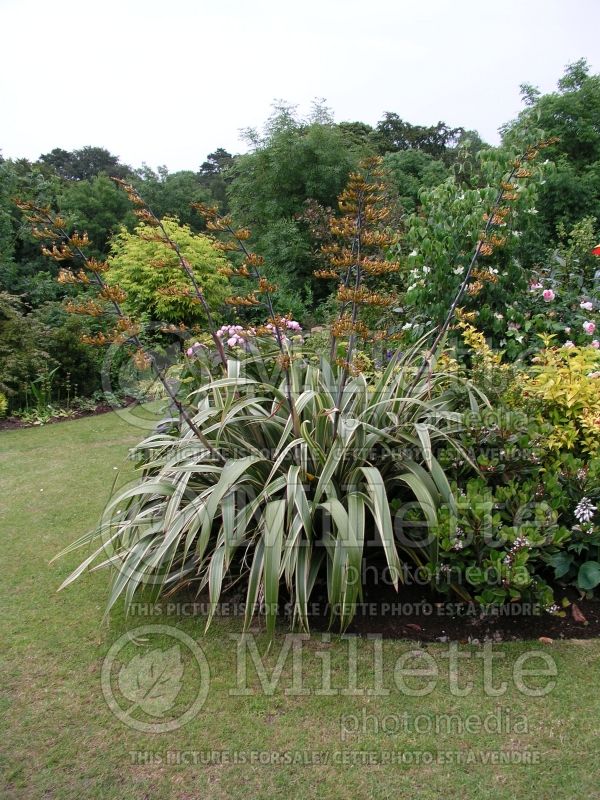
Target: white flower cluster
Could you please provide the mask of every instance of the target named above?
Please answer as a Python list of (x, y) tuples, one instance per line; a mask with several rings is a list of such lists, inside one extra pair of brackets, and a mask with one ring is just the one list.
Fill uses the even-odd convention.
[(526, 537), (519, 535), (514, 541), (511, 546), (509, 551), (503, 560), (503, 563), (509, 567), (512, 563), (515, 555), (519, 550), (531, 547), (531, 543)]
[(597, 509), (596, 505), (593, 505), (590, 499), (586, 497), (583, 497), (575, 508), (574, 515), (580, 523), (587, 523), (591, 521)]
[(459, 526), (457, 526), (454, 536), (455, 536), (454, 545), (453, 543), (452, 549), (456, 551), (460, 551), (464, 548), (465, 544), (463, 540), (464, 536), (464, 530)]

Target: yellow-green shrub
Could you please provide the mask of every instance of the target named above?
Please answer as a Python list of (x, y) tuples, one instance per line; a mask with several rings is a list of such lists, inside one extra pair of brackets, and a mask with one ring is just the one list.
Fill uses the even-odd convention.
[[(108, 283), (116, 284), (126, 292), (127, 296), (122, 305), (126, 312), (138, 319), (147, 316), (153, 319), (177, 324), (182, 321), (189, 325), (207, 322), (203, 310), (190, 288), (189, 278), (182, 271), (177, 253), (158, 237), (150, 225), (140, 223), (132, 234), (123, 228), (111, 241), (110, 270), (106, 275)], [(162, 222), (169, 236), (178, 246), (182, 255), (189, 263), (211, 309), (215, 312), (230, 293), (229, 283), (220, 271), (229, 264), (207, 236), (193, 233), (188, 226), (180, 225), (175, 218), (164, 218)]]
[(524, 396), (529, 399), (541, 420), (548, 422), (553, 426), (548, 442), (550, 448), (556, 450), (579, 450), (593, 455), (600, 452), (600, 351), (592, 347), (551, 347), (551, 336), (544, 336), (545, 347), (536, 358), (528, 375), (524, 376)]

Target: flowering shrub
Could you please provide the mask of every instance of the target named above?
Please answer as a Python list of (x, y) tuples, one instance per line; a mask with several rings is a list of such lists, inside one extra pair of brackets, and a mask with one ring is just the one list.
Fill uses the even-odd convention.
[(590, 592), (600, 585), (600, 531), (598, 509), (600, 505), (600, 457), (590, 458), (577, 458), (571, 454), (561, 453), (558, 459), (547, 462), (544, 481), (546, 489), (555, 499), (555, 504), (560, 510), (562, 523), (570, 529), (570, 535), (565, 547), (544, 554), (544, 558), (554, 571), (554, 578), (563, 584), (572, 583), (581, 591)]
[[(558, 523), (558, 513), (548, 504), (541, 501), (535, 481), (511, 481), (507, 484), (491, 489), (483, 478), (473, 478), (466, 483), (463, 490), (455, 486), (456, 498), (456, 513), (445, 507), (438, 514), (439, 563), (437, 573), (437, 587), (443, 591), (457, 590), (485, 605), (519, 601), (537, 603), (546, 611), (555, 612), (559, 610), (554, 601), (553, 590), (542, 575), (546, 567), (543, 554), (563, 545), (570, 537), (569, 531)], [(538, 500), (532, 504), (532, 498), (538, 496)]]
[(544, 264), (539, 266), (529, 284), (529, 289), (508, 303), (502, 313), (500, 326), (505, 326), (497, 345), (504, 348), (509, 359), (526, 360), (528, 355), (540, 348), (540, 334), (551, 334), (568, 347), (572, 345), (600, 347), (600, 337), (596, 336), (600, 325), (600, 288), (595, 278), (595, 257), (590, 255), (592, 243), (596, 241), (594, 229), (595, 220), (585, 219), (567, 234), (563, 233), (563, 244), (556, 250), (547, 254)]

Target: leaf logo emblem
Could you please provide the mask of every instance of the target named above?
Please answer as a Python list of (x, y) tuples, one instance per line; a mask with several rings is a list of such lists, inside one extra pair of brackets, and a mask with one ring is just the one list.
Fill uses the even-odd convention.
[(147, 714), (156, 717), (163, 717), (174, 704), (181, 689), (184, 666), (181, 660), (180, 645), (175, 645), (167, 650), (155, 649), (144, 655), (137, 655), (121, 667), (118, 674), (118, 685), (121, 692), (133, 705), (125, 712), (129, 717), (138, 707)]

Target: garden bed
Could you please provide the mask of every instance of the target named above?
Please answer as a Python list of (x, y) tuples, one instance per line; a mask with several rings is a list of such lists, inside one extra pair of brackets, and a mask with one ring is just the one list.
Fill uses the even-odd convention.
[[(66, 414), (54, 416), (43, 422), (30, 422), (18, 417), (11, 416), (5, 419), (0, 419), (0, 431), (36, 427), (64, 422), (98, 415), (108, 413), (115, 410), (115, 407), (106, 402), (101, 402), (93, 408), (89, 408), (70, 411)], [(127, 398), (123, 403), (122, 407), (128, 406), (137, 401), (132, 398)]]
[[(363, 636), (373, 634), (392, 639), (406, 639), (430, 642), (454, 641), (477, 644), (486, 641), (527, 641), (543, 639), (586, 639), (600, 637), (600, 604), (598, 600), (580, 599), (579, 594), (572, 590), (556, 593), (558, 598), (567, 597), (571, 604), (564, 609), (565, 617), (550, 614), (530, 604), (497, 606), (487, 611), (477, 604), (464, 601), (459, 598), (444, 598), (423, 593), (422, 589), (407, 586), (397, 593), (392, 589), (365, 592), (364, 602), (357, 606), (357, 613), (346, 632)], [(328, 625), (328, 611), (310, 618), (312, 630), (325, 630)]]
[[(507, 604), (485, 609), (479, 604), (465, 601), (458, 597), (444, 597), (424, 591), (422, 587), (403, 586), (398, 593), (390, 586), (382, 588), (369, 586), (365, 589), (363, 601), (357, 603), (356, 615), (345, 633), (362, 637), (374, 635), (389, 639), (425, 642), (445, 642), (454, 641), (464, 644), (480, 644), (487, 641), (539, 641), (549, 646), (556, 640), (600, 638), (600, 600), (581, 597), (573, 588), (555, 589), (558, 600), (565, 598), (565, 606), (560, 615), (548, 613), (534, 604)], [(311, 633), (339, 632), (337, 624), (329, 625), (329, 610), (325, 585), (317, 585), (308, 605), (308, 616)], [(203, 593), (197, 598), (192, 594), (181, 593), (157, 604), (156, 610), (163, 613), (172, 609), (182, 609), (187, 616), (190, 612), (204, 617), (209, 607), (209, 593)], [(232, 617), (244, 615), (245, 596), (233, 591), (223, 595), (214, 616)], [(290, 630), (292, 604), (286, 595), (281, 599), (279, 621), (281, 630)], [(264, 629), (264, 614), (256, 616), (252, 630), (256, 632)]]

